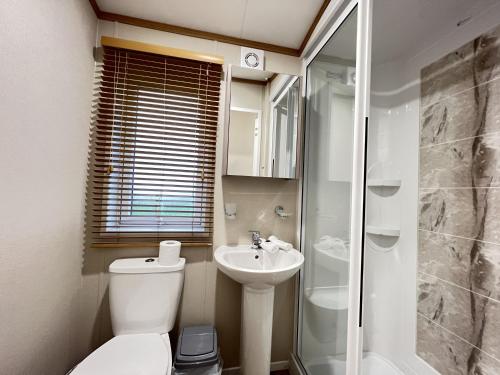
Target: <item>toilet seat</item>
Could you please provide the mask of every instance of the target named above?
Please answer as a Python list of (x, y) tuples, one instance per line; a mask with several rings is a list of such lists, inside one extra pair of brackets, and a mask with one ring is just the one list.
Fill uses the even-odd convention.
[(140, 334), (120, 335), (113, 338), (94, 351), (71, 371), (69, 375), (165, 375), (170, 372), (172, 365), (172, 356), (168, 334), (162, 335), (155, 333), (149, 334)]

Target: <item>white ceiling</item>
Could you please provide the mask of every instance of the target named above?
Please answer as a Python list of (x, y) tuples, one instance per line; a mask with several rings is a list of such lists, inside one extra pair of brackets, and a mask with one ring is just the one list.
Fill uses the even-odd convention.
[(437, 40), (457, 28), (457, 23), (467, 18), (476, 16), (480, 13), (487, 11), (490, 7), (499, 4), (499, 0), (375, 0), (374, 4), (373, 25), (373, 62), (381, 63), (409, 56), (430, 46)]
[(176, 25), (219, 34), (273, 44), (298, 49), (324, 0), (139, 0), (97, 0), (100, 9), (104, 11)]
[[(409, 57), (431, 45), (438, 39), (455, 30), (459, 22), (476, 16), (483, 12), (487, 12), (490, 7), (500, 4), (500, 0), (374, 0), (372, 35), (372, 59), (375, 65), (402, 58)], [(342, 26), (340, 30), (335, 34), (321, 52), (325, 55), (346, 59), (355, 59), (356, 33), (356, 19), (352, 13), (350, 17)]]

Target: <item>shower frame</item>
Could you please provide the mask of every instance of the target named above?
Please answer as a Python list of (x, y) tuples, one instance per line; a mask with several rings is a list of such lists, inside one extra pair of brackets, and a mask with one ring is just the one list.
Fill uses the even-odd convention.
[[(317, 24), (319, 31), (315, 32), (303, 53), (302, 75), (306, 78), (302, 91), (303, 103), (307, 107), (307, 95), (308, 81), (307, 68), (314, 59), (353, 11), (357, 8), (356, 63), (356, 77), (353, 138), (352, 179), (350, 213), (351, 217), (350, 234), (349, 286), (348, 308), (347, 341), (346, 374), (357, 375), (361, 373), (361, 368), (363, 328), (363, 279), (365, 228), (366, 166), (367, 142), (367, 130), (369, 121), (370, 97), (370, 82), (371, 60), (372, 11), (373, 7), (372, 0), (332, 0), (325, 13), (325, 22)], [(305, 275), (301, 269), (297, 283), (297, 297), (295, 309), (295, 327), (292, 360), (293, 369), (304, 375), (308, 374), (299, 357), (301, 314), (303, 308), (304, 298), (303, 288)], [(304, 157), (299, 187), (300, 191), (298, 206), (299, 210), (297, 240), (300, 250), (304, 253), (304, 235), (303, 214), (305, 207), (305, 197), (307, 186), (304, 182), (304, 177), (307, 173), (307, 125), (306, 112), (304, 108), (303, 112), (304, 134)]]

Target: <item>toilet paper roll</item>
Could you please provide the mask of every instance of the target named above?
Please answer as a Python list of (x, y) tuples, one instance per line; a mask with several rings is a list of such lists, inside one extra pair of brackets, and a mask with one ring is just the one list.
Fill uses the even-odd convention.
[(177, 264), (179, 261), (180, 252), (181, 246), (181, 242), (172, 240), (168, 240), (160, 242), (159, 253), (159, 264), (168, 266)]

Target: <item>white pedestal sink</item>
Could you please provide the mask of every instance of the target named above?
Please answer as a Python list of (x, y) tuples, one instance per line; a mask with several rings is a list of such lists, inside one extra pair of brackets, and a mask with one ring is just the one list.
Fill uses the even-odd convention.
[(274, 286), (292, 277), (299, 269), (304, 261), (303, 255), (295, 249), (288, 251), (279, 250), (275, 255), (261, 249), (253, 249), (248, 245), (239, 245), (237, 246), (221, 246), (213, 253), (218, 268), (228, 276), (243, 285), (242, 305), (241, 350), (241, 374), (246, 375), (269, 375), (270, 371)]

